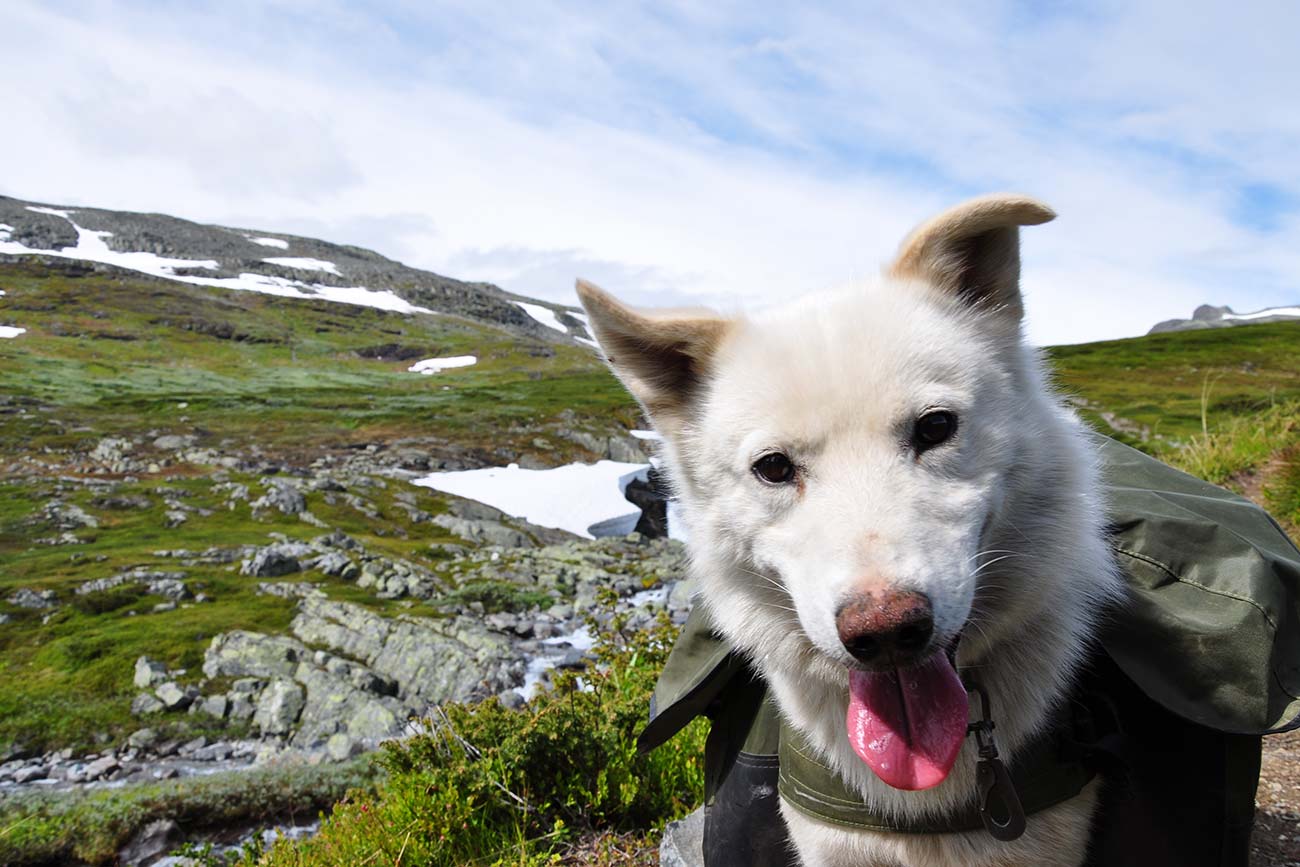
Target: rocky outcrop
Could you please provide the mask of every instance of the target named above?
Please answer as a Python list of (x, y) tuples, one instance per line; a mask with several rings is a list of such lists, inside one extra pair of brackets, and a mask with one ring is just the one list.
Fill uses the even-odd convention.
[(223, 676), (290, 679), (297, 669), (299, 661), (307, 655), (308, 651), (301, 642), (285, 636), (272, 636), (244, 631), (234, 631), (215, 636), (204, 657), (203, 672), (209, 679)]
[(33, 590), (29, 588), (21, 588), (8, 597), (6, 601), (15, 606), (30, 609), (46, 609), (54, 607), (58, 604), (56, 594), (50, 590)]
[(1170, 319), (1158, 323), (1149, 330), (1148, 334), (1152, 334), (1177, 331), (1200, 330), (1270, 322), (1300, 321), (1300, 306), (1266, 308), (1251, 314), (1237, 314), (1228, 306), (1207, 305), (1198, 306), (1190, 319)]
[(463, 700), (496, 692), (508, 685), (518, 661), (509, 641), (470, 618), (458, 617), (443, 621), (409, 616), (387, 619), (358, 605), (319, 598), (302, 599), (299, 612), (292, 624), (293, 633), (307, 643), (327, 646), (364, 663), (376, 673), (397, 683), (404, 698), (430, 704), (453, 700)]

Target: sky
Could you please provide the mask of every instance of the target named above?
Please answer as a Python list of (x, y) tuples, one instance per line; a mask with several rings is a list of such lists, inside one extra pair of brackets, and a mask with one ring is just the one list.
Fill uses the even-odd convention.
[(763, 306), (877, 274), (912, 226), (965, 197), (1002, 190), (1033, 194), (1058, 210), (1058, 221), (1022, 231), (1028, 334), (1040, 345), (1139, 335), (1159, 320), (1188, 316), (1201, 303), (1228, 304), (1239, 312), (1300, 302), (1300, 56), (1300, 5), (1294, 3), (1106, 2), (819, 3), (309, 2), (86, 2), (5, 0), (0, 35), (0, 194), (50, 203), (162, 212), (205, 222), (307, 235), (371, 248), (411, 265), (553, 301), (574, 303), (573, 280), (580, 275), (641, 306), (710, 304), (731, 312)]

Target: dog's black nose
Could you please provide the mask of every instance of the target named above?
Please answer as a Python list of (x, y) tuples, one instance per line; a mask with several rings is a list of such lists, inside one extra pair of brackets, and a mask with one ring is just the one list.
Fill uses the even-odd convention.
[(850, 599), (840, 607), (836, 614), (837, 631), (842, 644), (853, 657), (865, 664), (906, 664), (928, 645), (934, 629), (932, 606), (928, 597), (916, 591), (889, 590), (874, 594), (861, 594)]

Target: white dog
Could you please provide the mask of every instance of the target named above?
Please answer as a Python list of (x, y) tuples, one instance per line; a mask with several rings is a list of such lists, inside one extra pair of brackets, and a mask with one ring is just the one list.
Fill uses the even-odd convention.
[[(688, 527), (693, 571), (713, 622), (766, 678), (786, 719), (855, 792), (878, 812), (906, 817), (952, 810), (974, 798), (976, 749), (966, 724), (977, 716), (957, 672), (975, 671), (996, 704), (998, 746), (1007, 760), (1045, 723), (1087, 649), (1097, 615), (1120, 594), (1120, 581), (1105, 539), (1095, 460), (1080, 424), (1048, 387), (1042, 359), (1023, 343), (1018, 227), (1052, 220), (1053, 211), (1029, 198), (1002, 195), (970, 200), (918, 228), (880, 279), (838, 294), (806, 299), (749, 319), (704, 312), (637, 312), (584, 281), (577, 288), (607, 360), (663, 436), (664, 457)], [(1075, 866), (1082, 862), (1097, 793), (1093, 782), (1078, 797), (1035, 814), (1022, 838), (1001, 843), (985, 833), (895, 834), (836, 827), (781, 804), (792, 841), (807, 867)]]

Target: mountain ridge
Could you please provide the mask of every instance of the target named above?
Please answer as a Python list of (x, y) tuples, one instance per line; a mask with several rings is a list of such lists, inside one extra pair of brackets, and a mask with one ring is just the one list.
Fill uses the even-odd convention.
[(165, 279), (294, 297), (312, 297), (414, 313), (433, 313), (456, 316), (502, 328), (520, 335), (555, 342), (585, 341), (587, 334), (584, 325), (566, 306), (515, 294), (489, 283), (463, 281), (400, 263), (365, 248), (281, 232), (207, 224), (168, 215), (34, 202), (0, 195), (0, 255), (57, 257), (96, 263)]

